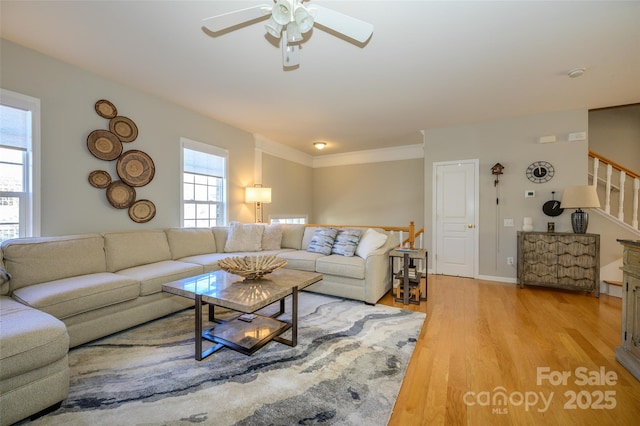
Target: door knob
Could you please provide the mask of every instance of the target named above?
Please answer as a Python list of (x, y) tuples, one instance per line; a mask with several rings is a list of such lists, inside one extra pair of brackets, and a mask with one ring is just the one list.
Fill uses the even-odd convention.
[(472, 224), (468, 224), (468, 228), (471, 228), (469, 229), (474, 228), (474, 225)]

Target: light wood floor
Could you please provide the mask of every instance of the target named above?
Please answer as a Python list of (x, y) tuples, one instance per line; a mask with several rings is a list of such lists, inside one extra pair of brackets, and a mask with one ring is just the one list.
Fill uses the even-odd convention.
[[(427, 316), (401, 388), (389, 425), (640, 425), (640, 382), (615, 360), (615, 348), (619, 345), (621, 333), (621, 299), (602, 295), (599, 299), (584, 293), (534, 287), (519, 289), (517, 285), (437, 275), (429, 277), (429, 300), (418, 305), (401, 305), (388, 294), (379, 303), (426, 312)], [(542, 383), (538, 384), (538, 368), (546, 368), (552, 378), (568, 374), (565, 385), (560, 381), (553, 384), (541, 374)], [(582, 384), (586, 377), (590, 380), (598, 380), (600, 384)], [(499, 397), (506, 396), (511, 401), (503, 405)], [(528, 398), (532, 405), (527, 408), (521, 398)], [(609, 384), (602, 382), (603, 376), (609, 376)]]

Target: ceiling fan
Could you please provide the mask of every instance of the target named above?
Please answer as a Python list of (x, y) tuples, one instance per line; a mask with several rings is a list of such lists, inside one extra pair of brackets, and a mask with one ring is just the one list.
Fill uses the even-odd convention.
[(371, 37), (374, 25), (319, 5), (307, 6), (303, 5), (304, 0), (274, 0), (275, 5), (263, 4), (218, 15), (203, 20), (205, 26), (210, 32), (217, 33), (238, 26), (269, 18), (265, 28), (270, 35), (281, 40), (280, 44), (283, 58), (283, 68), (295, 67), (299, 65), (299, 44), (303, 39), (302, 34), (306, 33), (312, 29), (315, 24), (342, 35), (360, 43), (364, 43)]

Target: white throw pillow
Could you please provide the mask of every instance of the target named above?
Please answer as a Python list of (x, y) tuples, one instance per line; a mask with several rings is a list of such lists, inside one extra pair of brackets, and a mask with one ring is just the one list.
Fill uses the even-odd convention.
[(281, 224), (270, 224), (264, 226), (264, 230), (262, 238), (262, 250), (277, 250), (281, 249), (281, 245), (283, 237), (283, 230)]
[(227, 239), (224, 250), (226, 252), (250, 252), (261, 251), (262, 247), (262, 237), (264, 230), (264, 225), (258, 224), (243, 224), (236, 222), (231, 222)]
[(361, 238), (355, 253), (360, 257), (366, 259), (370, 253), (383, 246), (389, 237), (385, 234), (378, 232), (370, 228), (369, 227)]

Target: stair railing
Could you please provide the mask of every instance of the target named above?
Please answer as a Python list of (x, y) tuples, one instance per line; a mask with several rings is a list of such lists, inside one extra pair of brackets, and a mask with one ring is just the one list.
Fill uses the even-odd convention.
[[(640, 187), (640, 174), (636, 173), (613, 161), (601, 155), (589, 150), (589, 156), (593, 163), (592, 184), (597, 189), (599, 194), (603, 192), (605, 201), (602, 209), (608, 214), (616, 218), (620, 221), (630, 226), (635, 230), (639, 230), (638, 211)], [(625, 199), (627, 195), (631, 195), (633, 199), (631, 206), (631, 220), (625, 220), (625, 210), (628, 210), (625, 205)], [(612, 213), (612, 203), (617, 196), (617, 208), (615, 214)], [(605, 168), (605, 177), (600, 177), (599, 173), (599, 169), (601, 165)], [(632, 182), (632, 186), (628, 188), (625, 186), (628, 177)], [(615, 175), (618, 183), (614, 183)]]

